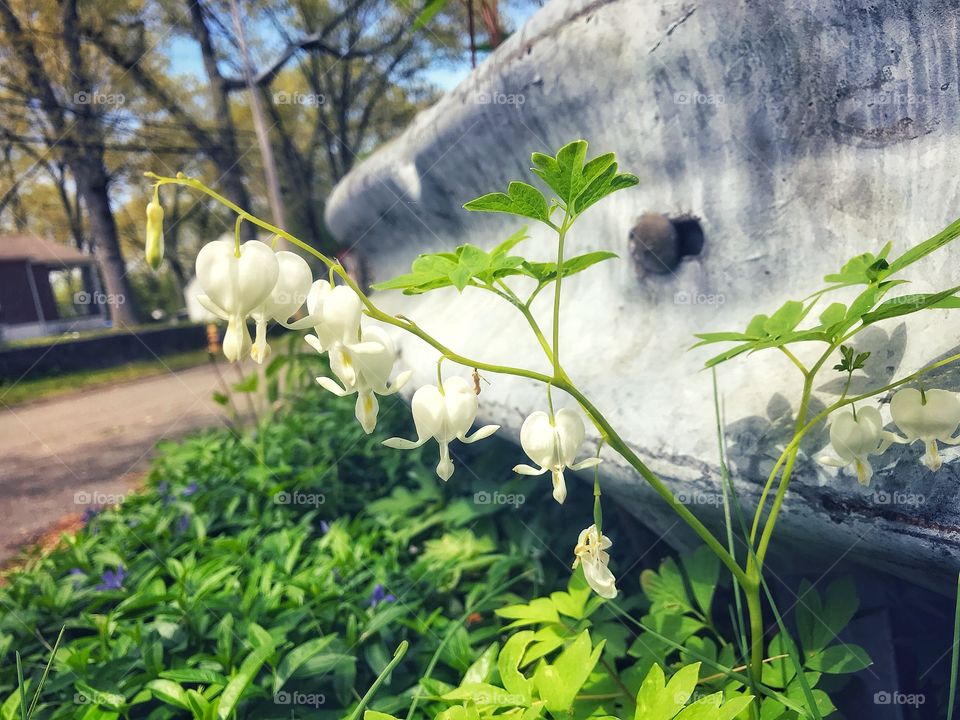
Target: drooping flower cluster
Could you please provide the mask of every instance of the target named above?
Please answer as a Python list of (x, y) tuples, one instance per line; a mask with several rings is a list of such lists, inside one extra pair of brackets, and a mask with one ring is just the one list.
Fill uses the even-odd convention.
[(388, 382), (396, 360), (395, 346), (386, 331), (376, 326), (362, 326), (362, 307), (360, 299), (352, 289), (344, 286), (333, 286), (325, 280), (318, 280), (311, 286), (307, 299), (308, 316), (289, 326), (293, 328), (312, 327), (315, 332), (304, 339), (319, 353), (327, 352), (331, 370), (340, 382), (326, 377), (318, 377), (317, 382), (325, 389), (339, 397), (357, 394), (355, 415), (366, 433), (371, 433), (375, 428), (379, 410), (376, 394), (384, 396), (393, 394), (403, 387), (411, 375), (410, 371), (401, 372), (392, 385)]
[[(261, 364), (269, 357), (270, 349), (266, 336), (268, 322), (276, 321), (291, 329), (312, 328), (314, 333), (306, 336), (307, 342), (320, 353), (328, 352), (331, 369), (340, 382), (325, 377), (317, 378), (319, 385), (339, 396), (357, 393), (356, 415), (367, 434), (375, 428), (379, 407), (375, 394), (386, 395), (396, 392), (409, 378), (410, 372), (401, 373), (393, 385), (389, 385), (389, 378), (395, 363), (396, 351), (392, 341), (381, 327), (361, 327), (362, 309), (359, 297), (349, 287), (333, 286), (325, 279), (314, 282), (308, 263), (297, 254), (285, 251), (274, 252), (268, 245), (258, 241), (249, 241), (239, 245), (228, 240), (208, 242), (201, 250), (196, 261), (197, 279), (204, 293), (196, 298), (206, 309), (227, 322), (222, 350), (229, 361), (237, 361), (249, 356)], [(289, 322), (306, 301), (307, 317)], [(247, 324), (249, 318), (256, 324), (255, 338), (251, 339)]]
[[(304, 340), (319, 353), (327, 353), (333, 377), (317, 377), (318, 384), (339, 397), (357, 394), (355, 415), (366, 433), (374, 431), (380, 406), (376, 395), (390, 395), (402, 388), (412, 375), (410, 371), (401, 372), (392, 385), (389, 380), (398, 355), (392, 339), (382, 327), (364, 324), (362, 298), (350, 287), (333, 285), (326, 280), (313, 281), (309, 266), (298, 254), (275, 250), (260, 241), (251, 241), (240, 244), (225, 239), (205, 244), (196, 260), (196, 274), (203, 293), (196, 298), (204, 308), (228, 323), (222, 347), (228, 360), (237, 361), (249, 356), (262, 364), (271, 354), (266, 337), (268, 322), (275, 321), (292, 330), (313, 330)], [(420, 387), (413, 395), (411, 407), (417, 434), (415, 441), (396, 437), (383, 441), (389, 448), (408, 449), (419, 447), (434, 438), (441, 454), (435, 471), (446, 482), (455, 470), (449, 446), (455, 439), (467, 444), (489, 437), (499, 429), (499, 425), (485, 425), (470, 434), (478, 412), (478, 393), (465, 377), (451, 377), (437, 384)], [(535, 412), (526, 419), (521, 430), (521, 446), (536, 467), (519, 463), (513, 471), (527, 475), (551, 474), (554, 498), (562, 505), (567, 495), (564, 471), (591, 468), (600, 463), (598, 456), (577, 462), (585, 437), (584, 422), (576, 411), (567, 409), (551, 412)], [(593, 526), (581, 532), (575, 550), (575, 567), (582, 565), (589, 585), (604, 598), (616, 597), (615, 579), (608, 566), (611, 541)], [(153, 238), (152, 264), (157, 263), (157, 229), (162, 221), (153, 207), (148, 235)], [(379, 589), (374, 592), (372, 605), (392, 600)], [(306, 304), (306, 317), (291, 320)], [(255, 322), (255, 336), (251, 338), (247, 322)]]
[(890, 402), (891, 418), (903, 435), (883, 430), (883, 423), (878, 408), (866, 407), (855, 410), (846, 408), (834, 414), (830, 429), (830, 444), (836, 456), (824, 454), (817, 458), (821, 463), (838, 467), (843, 467), (853, 464), (859, 481), (863, 485), (869, 485), (873, 472), (868, 456), (881, 454), (893, 443), (910, 444), (920, 440), (926, 448), (920, 462), (934, 472), (942, 466), (938, 442), (954, 445), (960, 443), (960, 436), (955, 436), (960, 425), (960, 402), (955, 393), (944, 390), (921, 390), (909, 388), (896, 392)]

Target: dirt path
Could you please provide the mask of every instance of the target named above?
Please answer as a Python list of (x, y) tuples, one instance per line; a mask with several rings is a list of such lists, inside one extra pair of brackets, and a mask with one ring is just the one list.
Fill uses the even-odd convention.
[(69, 514), (80, 514), (87, 508), (107, 502), (132, 490), (148, 464), (155, 444), (162, 439), (177, 438), (197, 428), (223, 423), (222, 409), (210, 398), (218, 383), (214, 369), (209, 365), (95, 389), (0, 411), (0, 525), (0, 562), (11, 557), (18, 549)]

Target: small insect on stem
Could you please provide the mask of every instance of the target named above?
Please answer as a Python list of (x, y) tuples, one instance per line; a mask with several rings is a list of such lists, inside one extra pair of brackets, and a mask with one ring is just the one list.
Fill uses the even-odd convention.
[(488, 380), (480, 375), (477, 368), (474, 368), (471, 375), (473, 382), (475, 395), (479, 395), (481, 392), (481, 379), (489, 384)]

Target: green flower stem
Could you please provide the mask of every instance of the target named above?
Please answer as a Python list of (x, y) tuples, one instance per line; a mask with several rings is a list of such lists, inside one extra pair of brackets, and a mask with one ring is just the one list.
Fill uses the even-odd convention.
[(563, 270), (564, 249), (566, 233), (572, 223), (572, 219), (567, 209), (563, 221), (558, 229), (557, 276), (555, 281), (553, 311), (553, 356), (554, 374), (559, 375), (561, 371), (560, 364), (560, 348), (559, 344), (560, 324), (561, 290)]
[(509, 287), (503, 280), (497, 280), (497, 284), (502, 288), (502, 292), (498, 291), (494, 288), (488, 288), (515, 306), (525, 318), (549, 361), (554, 364), (554, 354), (548, 342), (537, 321), (533, 315), (528, 304), (523, 303), (515, 293)]
[(653, 473), (620, 436), (603, 415), (565, 376), (555, 379), (553, 385), (574, 397), (595, 424), (608, 445), (626, 460), (664, 500), (691, 528), (715, 554), (734, 576), (740, 584), (746, 587), (749, 583), (746, 573), (738, 564), (735, 559), (712, 533), (689, 509), (677, 500), (661, 479)]
[(358, 720), (362, 715), (365, 708), (381, 685), (393, 670), (399, 663), (409, 648), (409, 644), (407, 640), (403, 640), (397, 648), (393, 657), (388, 664), (379, 675), (363, 697), (353, 712), (349, 717), (349, 720)]

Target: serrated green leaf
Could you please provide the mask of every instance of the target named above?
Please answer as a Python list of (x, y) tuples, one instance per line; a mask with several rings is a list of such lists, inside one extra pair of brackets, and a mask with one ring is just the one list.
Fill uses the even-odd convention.
[(715, 356), (705, 362), (705, 368), (713, 367), (753, 349), (757, 346), (757, 341), (752, 341), (737, 346)]
[(498, 212), (528, 217), (544, 222), (549, 222), (548, 204), (541, 192), (529, 184), (517, 181), (509, 183), (507, 194), (500, 192), (487, 194), (466, 203), (463, 207), (469, 211)]
[(675, 561), (670, 556), (661, 562), (658, 572), (651, 569), (644, 570), (641, 574), (641, 586), (644, 592), (650, 600), (654, 610), (674, 613), (691, 612), (693, 608), (684, 583), (683, 578)]
[(530, 631), (521, 631), (510, 637), (505, 644), (498, 658), (498, 667), (501, 681), (508, 693), (516, 695), (524, 700), (523, 704), (528, 703), (532, 694), (533, 686), (533, 680), (527, 678), (519, 670), (520, 665), (527, 647), (534, 640), (534, 633)]
[(819, 320), (824, 327), (829, 327), (841, 322), (845, 319), (847, 309), (845, 304), (838, 302), (834, 302), (827, 307), (820, 315)]
[(578, 140), (567, 144), (557, 152), (556, 158), (540, 153), (534, 153), (531, 158), (534, 165), (533, 172), (539, 176), (557, 195), (565, 203), (569, 204), (575, 197), (581, 183), (581, 176), (587, 149), (586, 141)]
[(589, 182), (585, 186), (574, 201), (574, 212), (578, 215), (603, 198), (619, 190), (627, 188), (639, 183), (639, 179), (634, 175), (627, 173), (617, 173), (617, 163), (613, 162)]

